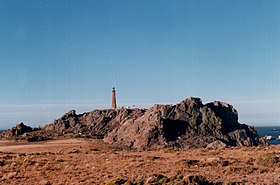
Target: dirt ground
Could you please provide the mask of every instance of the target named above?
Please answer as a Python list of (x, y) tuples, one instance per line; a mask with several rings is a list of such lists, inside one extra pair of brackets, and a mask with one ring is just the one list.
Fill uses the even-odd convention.
[(206, 149), (163, 149), (147, 151), (127, 151), (109, 146), (102, 142), (87, 139), (59, 139), (56, 140), (32, 143), (18, 143), (11, 141), (0, 141), (0, 184), (45, 184), (119, 184), (184, 184), (193, 182), (199, 184), (213, 183), (222, 184), (280, 184), (280, 145), (256, 147), (234, 147), (214, 150)]

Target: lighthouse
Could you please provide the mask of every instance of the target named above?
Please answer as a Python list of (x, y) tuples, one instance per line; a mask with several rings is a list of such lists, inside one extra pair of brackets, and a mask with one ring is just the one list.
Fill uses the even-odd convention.
[(116, 94), (115, 87), (113, 87), (112, 92), (112, 109), (116, 109), (117, 108), (116, 99)]

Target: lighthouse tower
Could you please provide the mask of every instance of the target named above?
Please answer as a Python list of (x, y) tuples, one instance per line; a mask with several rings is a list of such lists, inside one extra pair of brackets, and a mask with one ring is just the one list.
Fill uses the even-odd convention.
[(112, 94), (112, 109), (116, 109), (117, 108), (116, 99), (116, 94), (115, 87), (113, 87)]

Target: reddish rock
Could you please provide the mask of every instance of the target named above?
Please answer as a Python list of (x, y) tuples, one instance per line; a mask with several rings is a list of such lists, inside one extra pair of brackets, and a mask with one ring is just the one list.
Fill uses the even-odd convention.
[[(141, 149), (150, 148), (173, 147), (191, 148), (192, 147), (204, 147), (213, 142), (224, 143), (228, 146), (252, 146), (262, 144), (266, 144), (264, 140), (260, 139), (253, 127), (243, 124), (238, 123), (238, 112), (230, 105), (226, 103), (217, 101), (210, 103), (204, 105), (199, 98), (191, 97), (175, 105), (155, 105), (148, 109), (118, 109), (96, 110), (81, 114), (76, 114), (75, 110), (70, 111), (52, 123), (45, 126), (41, 130), (31, 134), (30, 138), (37, 138), (38, 134), (42, 138), (57, 137), (55, 136), (69, 134), (73, 137), (89, 137), (102, 139), (106, 142), (126, 148), (136, 148)], [(9, 137), (15, 135), (24, 134), (24, 132), (29, 132), (31, 128), (25, 127), (21, 125), (4, 132), (5, 137)]]
[(104, 141), (117, 144), (123, 146), (135, 148), (144, 148), (173, 147), (205, 147), (209, 144), (215, 141), (220, 141), (230, 146), (251, 146), (260, 144), (262, 142), (252, 127), (238, 123), (238, 113), (231, 105), (220, 102), (216, 102), (203, 105), (200, 99), (191, 97), (176, 105), (156, 105), (149, 109), (140, 117), (134, 120), (129, 119), (120, 124), (120, 126), (111, 131), (104, 139)]
[(6, 138), (17, 136), (19, 136), (25, 134), (25, 133), (33, 131), (33, 129), (31, 127), (27, 126), (22, 123), (21, 123), (19, 124), (18, 124), (14, 127), (1, 133), (1, 137)]

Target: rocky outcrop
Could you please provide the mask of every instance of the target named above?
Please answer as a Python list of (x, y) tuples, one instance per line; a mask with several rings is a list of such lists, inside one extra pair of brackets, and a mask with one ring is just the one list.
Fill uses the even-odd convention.
[(62, 134), (70, 133), (89, 136), (90, 137), (94, 137), (102, 139), (110, 132), (115, 128), (119, 127), (123, 123), (127, 120), (132, 120), (142, 116), (146, 110), (142, 109), (108, 109), (106, 110), (96, 110), (89, 112), (77, 115), (75, 111), (76, 110), (72, 110), (50, 124), (42, 128), (46, 131), (51, 131), (61, 135)]
[(210, 103), (204, 105), (199, 98), (191, 97), (175, 105), (155, 105), (148, 109), (118, 109), (96, 110), (81, 114), (76, 114), (75, 110), (72, 110), (50, 124), (43, 127), (40, 133), (48, 133), (46, 137), (60, 135), (71, 134), (77, 136), (84, 136), (102, 139), (106, 142), (117, 145), (122, 147), (143, 149), (148, 148), (175, 147), (189, 148), (194, 147), (205, 147), (211, 143), (215, 145), (223, 143), (228, 146), (252, 146), (266, 143), (263, 139), (260, 139), (253, 127), (243, 124), (238, 123), (238, 113), (232, 106), (226, 103), (217, 101)]
[(10, 138), (15, 136), (19, 136), (25, 134), (25, 133), (33, 131), (33, 130), (35, 130), (30, 127), (25, 125), (26, 124), (21, 123), (19, 124), (18, 124), (14, 127), (10, 129), (6, 130), (2, 133), (0, 135), (2, 138)]
[(250, 146), (257, 145), (265, 141), (260, 140), (253, 127), (243, 124), (238, 123), (238, 113), (232, 106), (226, 103), (219, 102), (215, 102), (204, 105), (200, 99), (191, 97), (176, 105), (156, 105), (146, 111), (144, 115), (135, 120), (128, 120), (126, 121), (107, 135), (104, 139), (106, 142), (119, 144), (120, 145), (135, 148), (175, 147), (205, 147), (209, 144), (215, 141), (220, 141), (230, 146)]

